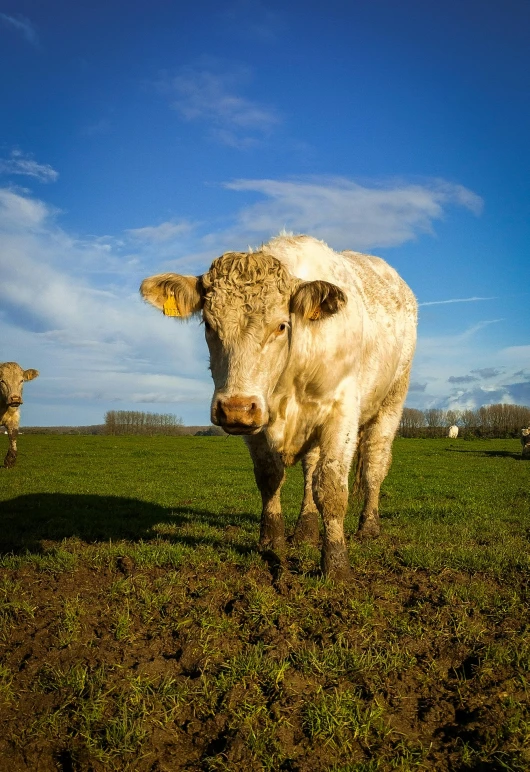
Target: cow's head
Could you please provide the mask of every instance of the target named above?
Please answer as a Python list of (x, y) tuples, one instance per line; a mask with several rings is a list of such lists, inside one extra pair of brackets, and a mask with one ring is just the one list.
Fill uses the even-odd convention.
[(23, 385), (25, 381), (34, 380), (40, 373), (34, 369), (23, 370), (17, 363), (12, 362), (0, 363), (0, 395), (1, 401), (9, 407), (18, 407), (23, 403), (22, 398)]
[(346, 296), (339, 287), (324, 281), (303, 282), (292, 276), (279, 260), (262, 252), (250, 253), (227, 253), (214, 261), (209, 271), (200, 277), (185, 276), (169, 273), (144, 279), (140, 290), (144, 299), (171, 316), (185, 318), (202, 312), (210, 358), (210, 366), (215, 386), (211, 407), (211, 421), (231, 434), (255, 434), (269, 422), (269, 400), (287, 363), (294, 324), (321, 324), (326, 318), (335, 313), (346, 303)]

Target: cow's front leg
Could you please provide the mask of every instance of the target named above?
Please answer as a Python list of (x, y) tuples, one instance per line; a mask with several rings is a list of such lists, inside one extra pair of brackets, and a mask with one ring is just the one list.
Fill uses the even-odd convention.
[(336, 579), (347, 579), (350, 574), (349, 562), (344, 531), (344, 521), (348, 500), (348, 477), (349, 467), (343, 464), (341, 460), (324, 457), (319, 462), (315, 471), (313, 489), (314, 497), (323, 520), (324, 528), (324, 535), (321, 558), (321, 567), (325, 576)]
[(8, 434), (9, 440), (9, 447), (6, 455), (4, 461), (4, 467), (11, 468), (15, 465), (17, 457), (17, 435), (18, 433), (16, 428), (7, 427)]
[(313, 495), (324, 524), (324, 535), (321, 559), (321, 567), (325, 576), (339, 580), (350, 578), (350, 568), (344, 530), (344, 523), (348, 502), (348, 483), (349, 473), (357, 442), (358, 427), (355, 421), (337, 423), (329, 423), (321, 439), (320, 455), (313, 478)]
[(317, 546), (319, 539), (319, 513), (313, 497), (313, 478), (316, 466), (318, 462), (320, 451), (318, 447), (308, 452), (302, 459), (302, 464), (304, 476), (304, 494), (301, 509), (293, 535), (292, 540), (295, 544), (305, 543)]
[(285, 478), (285, 467), (278, 453), (271, 449), (264, 435), (260, 433), (256, 435), (245, 437), (245, 441), (249, 449), (253, 463), (256, 482), (262, 498), (262, 510), (259, 547), (261, 551), (271, 551), (278, 555), (284, 553), (286, 548), (284, 522), (281, 507), (280, 491)]
[[(330, 420), (323, 431), (320, 440), (320, 457), (317, 463), (313, 477), (313, 495), (324, 524), (324, 537), (322, 548), (321, 564), (324, 575), (334, 579), (348, 579), (350, 575), (350, 565), (344, 532), (344, 520), (348, 506), (348, 480), (350, 469), (357, 444), (357, 436), (359, 427), (358, 414), (347, 416), (334, 415), (335, 420)], [(350, 407), (355, 404), (355, 394), (345, 401)]]

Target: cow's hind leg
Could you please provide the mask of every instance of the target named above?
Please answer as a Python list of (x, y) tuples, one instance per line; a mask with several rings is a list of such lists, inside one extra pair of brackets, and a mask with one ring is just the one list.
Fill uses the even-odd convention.
[(281, 507), (280, 491), (285, 478), (285, 467), (279, 455), (269, 447), (265, 437), (261, 433), (253, 436), (245, 437), (245, 441), (249, 449), (253, 463), (256, 482), (262, 498), (262, 510), (259, 545), (260, 551), (271, 551), (278, 555), (284, 554), (286, 547), (284, 522)]
[(364, 497), (363, 509), (360, 517), (357, 535), (361, 538), (374, 538), (380, 535), (379, 501), (380, 489), (390, 467), (392, 456), (391, 452), (393, 439), (398, 428), (409, 380), (408, 371), (396, 383), (388, 394), (375, 418), (364, 426), (360, 440), (359, 455), (361, 486)]
[(316, 546), (319, 541), (319, 513), (313, 497), (313, 477), (320, 453), (319, 448), (314, 448), (305, 455), (302, 460), (302, 464), (304, 476), (304, 493), (301, 510), (298, 519), (292, 538), (292, 541), (297, 544), (304, 543), (312, 544)]

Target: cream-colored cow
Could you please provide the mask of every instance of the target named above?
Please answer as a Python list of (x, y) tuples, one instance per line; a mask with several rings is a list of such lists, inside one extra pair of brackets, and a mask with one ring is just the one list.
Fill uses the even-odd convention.
[(530, 458), (530, 427), (521, 429), (522, 458)]
[(380, 258), (349, 251), (337, 253), (322, 242), (307, 236), (279, 236), (256, 251), (224, 254), (199, 278), (168, 273), (145, 279), (140, 290), (144, 298), (167, 314), (184, 318), (202, 312), (215, 389), (211, 405), (211, 420), (229, 433), (245, 435), (263, 503), (260, 548), (282, 554), (286, 544), (279, 496), (286, 467), (301, 459), (305, 478), (305, 493), (294, 537), (295, 541), (318, 541), (318, 512), (324, 523), (322, 566), (325, 575), (342, 579), (350, 573), (343, 524), (348, 499), (348, 474), (357, 449), (362, 461), (361, 483), (365, 496), (358, 532), (360, 536), (377, 536), (380, 530), (378, 508), (380, 487), (390, 467), (392, 442), (398, 426), (408, 386), (410, 369), (416, 341), (416, 303), (413, 293), (393, 269)]
[(9, 447), (4, 460), (4, 467), (12, 467), (16, 464), (17, 452), (17, 438), (20, 419), (20, 407), (22, 403), (23, 382), (35, 379), (39, 374), (37, 370), (31, 369), (25, 370), (16, 363), (12, 362), (0, 363), (0, 425), (5, 426), (9, 439)]
[(452, 439), (456, 439), (458, 436), (459, 431), (459, 427), (455, 425), (453, 425), (449, 427), (448, 434), (448, 438)]

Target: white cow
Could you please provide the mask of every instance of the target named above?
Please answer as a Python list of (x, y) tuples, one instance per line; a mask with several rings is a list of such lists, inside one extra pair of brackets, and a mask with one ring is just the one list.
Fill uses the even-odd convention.
[(452, 439), (456, 439), (458, 436), (459, 430), (458, 426), (454, 425), (453, 425), (449, 427), (448, 434), (448, 438)]
[(530, 458), (530, 427), (521, 429), (522, 458)]
[(324, 523), (322, 566), (325, 575), (343, 579), (350, 573), (343, 524), (348, 498), (348, 475), (359, 443), (365, 498), (358, 531), (361, 536), (377, 536), (380, 530), (378, 509), (379, 493), (391, 461), (391, 447), (403, 407), (416, 340), (416, 301), (410, 289), (392, 268), (380, 258), (349, 251), (337, 253), (322, 242), (307, 236), (279, 236), (256, 251), (223, 254), (202, 277), (184, 276), (171, 273), (150, 277), (142, 282), (141, 293), (146, 300), (169, 315), (185, 318), (202, 312), (215, 388), (211, 406), (211, 421), (231, 434), (245, 434), (263, 504), (260, 540), (260, 548), (282, 554), (286, 544), (279, 496), (286, 467), (301, 459), (305, 478), (305, 492), (294, 539), (315, 542), (318, 538), (318, 510)]

